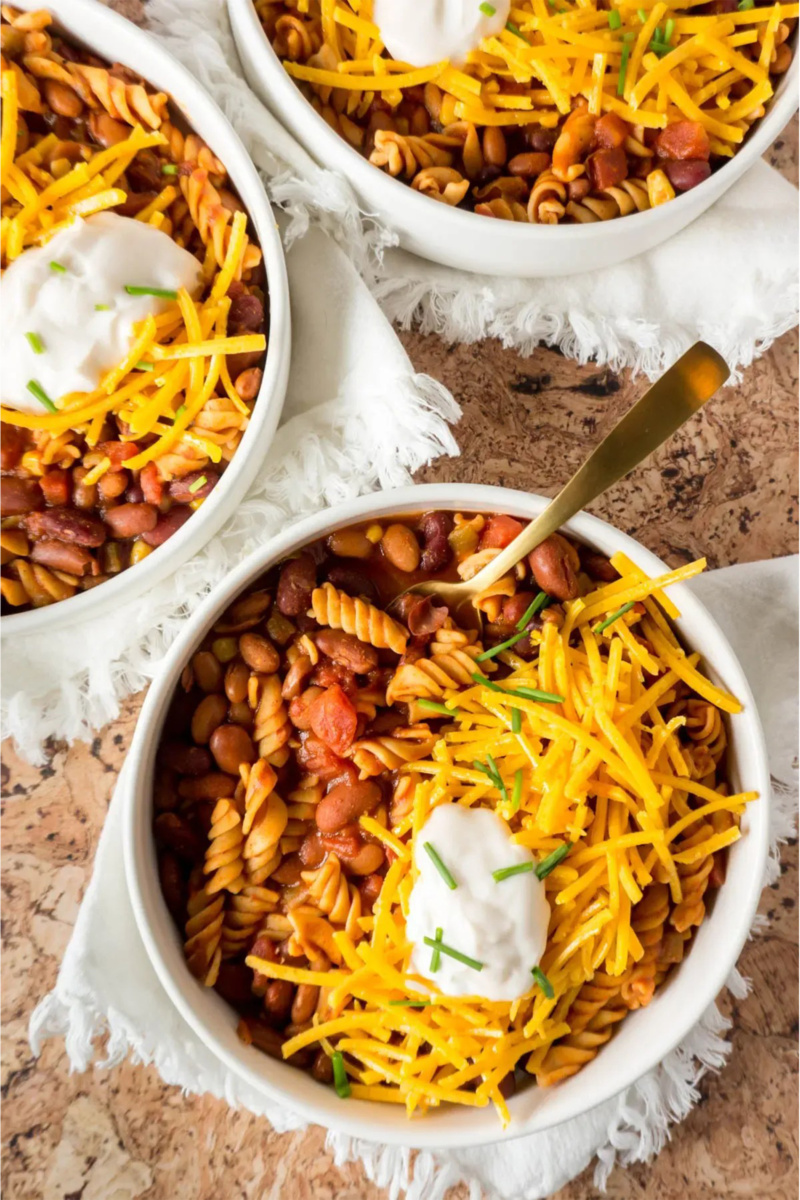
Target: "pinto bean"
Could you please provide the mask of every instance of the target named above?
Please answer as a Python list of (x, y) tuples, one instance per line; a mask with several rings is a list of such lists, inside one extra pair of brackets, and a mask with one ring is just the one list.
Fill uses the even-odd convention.
[(35, 537), (52, 537), (65, 542), (95, 548), (105, 543), (107, 533), (102, 521), (98, 518), (76, 509), (65, 507), (30, 514), (25, 522), (29, 533)]
[(221, 665), (215, 655), (206, 649), (194, 655), (191, 662), (194, 678), (203, 692), (208, 693), (216, 693), (221, 691), (223, 681)]
[(159, 513), (155, 526), (142, 535), (144, 542), (153, 547), (161, 546), (165, 542), (192, 516), (192, 510), (186, 506), (178, 505), (166, 513)]
[[(251, 955), (265, 960), (271, 963), (277, 962), (278, 956), (273, 941), (264, 934), (259, 934), (253, 943), (250, 951)], [(270, 981), (270, 977), (253, 968), (253, 976), (251, 984), (251, 991), (258, 996), (263, 996)]]
[(57, 115), (72, 119), (76, 119), (83, 113), (84, 105), (80, 98), (73, 89), (61, 83), (49, 79), (44, 82), (44, 93), (47, 104)]
[(94, 508), (97, 502), (97, 487), (95, 483), (87, 485), (82, 481), (89, 472), (89, 468), (77, 467), (72, 470), (72, 501), (77, 508), (90, 510)]
[(178, 503), (188, 504), (194, 500), (206, 498), (211, 492), (218, 482), (220, 477), (218, 473), (208, 468), (201, 471), (192, 472), (170, 482), (169, 487), (169, 493)]
[(128, 137), (130, 130), (128, 125), (114, 119), (105, 113), (92, 112), (89, 117), (88, 126), (91, 136), (94, 141), (107, 148), (124, 140)]
[(315, 1011), (319, 998), (320, 990), (319, 986), (307, 984), (299, 984), (295, 994), (291, 1009), (291, 1022), (296, 1025), (301, 1025), (310, 1021)]
[(155, 528), (158, 517), (158, 511), (153, 505), (143, 502), (139, 504), (125, 503), (107, 510), (105, 517), (106, 523), (115, 537), (124, 539), (138, 536), (150, 532)]
[(364, 878), (359, 885), (359, 890), (362, 904), (362, 908), (365, 913), (370, 913), (373, 909), (375, 903), (380, 893), (383, 883), (383, 878), (379, 875), (373, 873)]
[(372, 542), (368, 539), (363, 531), (356, 529), (346, 529), (335, 531), (328, 539), (328, 546), (332, 554), (338, 557), (347, 557), (359, 559), (365, 559), (369, 558), (374, 548)]
[(301, 879), (301, 872), (305, 868), (298, 851), (284, 857), (277, 869), (273, 872), (270, 878), (283, 886), (291, 886), (299, 883)]
[(331, 659), (342, 664), (357, 674), (364, 674), (378, 666), (379, 658), (377, 650), (372, 646), (358, 639), (355, 635), (332, 629), (322, 629), (316, 636), (315, 641), (320, 650)]
[(225, 693), (231, 704), (237, 704), (246, 700), (248, 692), (250, 673), (245, 663), (235, 660), (229, 664), (225, 673), (224, 684)]
[(482, 146), (484, 158), (489, 165), (501, 168), (506, 162), (508, 150), (505, 137), (501, 129), (495, 126), (488, 126), (483, 130)]
[(381, 548), (385, 557), (397, 570), (407, 573), (415, 571), (419, 565), (421, 554), (417, 537), (409, 527), (400, 523), (394, 523), (386, 529), (381, 540)]
[(230, 705), (228, 712), (228, 719), (232, 724), (240, 725), (249, 730), (254, 726), (254, 714), (245, 700), (241, 702), (235, 702)]
[(238, 773), (240, 763), (253, 763), (257, 757), (255, 747), (252, 739), (245, 729), (237, 725), (221, 725), (212, 733), (210, 741), (210, 748), (219, 767), (223, 771), (233, 774)]
[(285, 980), (271, 980), (266, 989), (264, 996), (264, 1007), (270, 1018), (278, 1024), (285, 1024), (289, 1016), (293, 1001), (295, 988), (291, 983)]
[(343, 857), (342, 860), (347, 869), (348, 873), (359, 876), (369, 876), (377, 872), (384, 863), (385, 855), (383, 848), (374, 842), (365, 842), (355, 854)]
[(305, 836), (298, 851), (301, 861), (306, 869), (314, 869), (321, 865), (325, 857), (326, 852), (321, 840), (321, 836), (319, 830), (314, 830)]
[(361, 780), (355, 783), (341, 783), (333, 787), (320, 802), (317, 806), (315, 814), (316, 824), (322, 833), (335, 833), (341, 830), (348, 824), (377, 807), (381, 798), (380, 787), (369, 780)]
[(115, 499), (121, 495), (126, 491), (129, 481), (129, 477), (128, 472), (124, 470), (118, 471), (109, 471), (106, 475), (102, 476), (98, 483), (98, 491), (104, 500), (110, 500)]
[(284, 700), (292, 700), (299, 696), (302, 690), (304, 682), (313, 669), (310, 658), (306, 655), (300, 655), (288, 669), (282, 686), (281, 693)]
[(2, 429), (2, 438), (0, 442), (0, 466), (3, 471), (9, 471), (16, 467), (19, 463), (25, 450), (27, 443), (26, 437), (22, 430), (10, 425), (4, 425)]
[(259, 368), (253, 367), (240, 372), (236, 378), (234, 386), (238, 396), (246, 402), (254, 401), (257, 396), (260, 388), (263, 375), (263, 371)]
[(233, 797), (238, 779), (232, 775), (210, 771), (198, 777), (188, 777), (181, 780), (178, 785), (178, 793), (181, 798), (192, 801), (214, 800)]
[(440, 570), (450, 561), (451, 551), (448, 540), (448, 536), (453, 526), (452, 518), (448, 512), (436, 511), (424, 514), (420, 520), (420, 531), (424, 540), (424, 545), (420, 563), (421, 569), (426, 572), (434, 573)]
[(550, 155), (545, 152), (530, 151), (521, 153), (513, 157), (508, 164), (508, 170), (512, 175), (533, 178), (540, 174), (550, 166)]
[(316, 1054), (310, 1069), (311, 1076), (319, 1082), (325, 1084), (331, 1084), (334, 1078), (333, 1073), (332, 1060), (324, 1050), (320, 1049)]
[(198, 705), (192, 717), (191, 726), (192, 739), (198, 744), (204, 745), (209, 743), (214, 732), (226, 719), (228, 707), (225, 697), (215, 693), (204, 696)]
[(555, 599), (562, 601), (576, 599), (579, 590), (576, 572), (579, 565), (578, 553), (571, 544), (559, 534), (553, 534), (528, 554), (528, 561), (535, 580), (539, 588)]
[(278, 670), (280, 663), (280, 655), (269, 639), (262, 635), (250, 632), (242, 634), (239, 640), (239, 651), (244, 661), (251, 670), (264, 674), (273, 674)]
[(35, 479), (28, 479), (4, 476), (0, 482), (0, 515), (4, 517), (28, 514), (44, 507), (45, 502), (39, 482)]
[(176, 742), (162, 744), (159, 750), (159, 760), (165, 768), (173, 770), (182, 775), (196, 777), (204, 775), (211, 770), (212, 760), (209, 751), (199, 746), (192, 746)]
[(88, 573), (96, 573), (93, 569), (96, 565), (93, 557), (84, 547), (66, 543), (53, 539), (45, 539), (34, 543), (30, 555), (31, 560), (56, 570), (64, 571), (77, 576), (82, 576)]
[(316, 567), (310, 555), (303, 555), (286, 563), (281, 571), (276, 594), (276, 605), (280, 612), (287, 616), (298, 616), (307, 612), (311, 605), (311, 594), (316, 585)]

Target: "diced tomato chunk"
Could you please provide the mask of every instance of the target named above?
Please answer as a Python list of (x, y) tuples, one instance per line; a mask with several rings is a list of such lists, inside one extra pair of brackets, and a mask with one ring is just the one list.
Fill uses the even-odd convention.
[(110, 471), (117, 471), (121, 469), (125, 461), (136, 456), (140, 453), (140, 447), (134, 442), (108, 441), (99, 444), (97, 450), (104, 456), (110, 458)]
[(70, 474), (65, 470), (58, 468), (46, 471), (39, 481), (41, 489), (48, 504), (54, 506), (64, 506), (69, 503), (70, 495)]
[(310, 706), (309, 715), (312, 730), (316, 736), (338, 755), (343, 755), (349, 750), (356, 735), (357, 723), (357, 712), (354, 705), (343, 690), (337, 683), (326, 689)]
[(676, 160), (691, 159), (709, 160), (710, 154), (710, 144), (708, 135), (704, 127), (698, 122), (686, 120), (672, 123), (658, 133), (655, 146), (658, 157)]
[(159, 506), (163, 498), (164, 483), (160, 475), (155, 462), (150, 461), (142, 469), (139, 476), (139, 484), (146, 502)]
[(604, 191), (622, 182), (628, 175), (627, 156), (621, 146), (608, 149), (601, 149), (590, 155), (586, 163), (588, 175), (593, 187), (597, 191)]
[(353, 765), (340, 758), (329, 749), (327, 745), (316, 736), (303, 734), (300, 745), (297, 750), (297, 760), (309, 773), (317, 775), (324, 783), (339, 777)]
[(630, 127), (628, 123), (615, 113), (608, 112), (602, 115), (596, 122), (594, 133), (596, 145), (602, 149), (611, 149), (621, 146), (630, 132)]
[(482, 533), (480, 540), (480, 549), (495, 548), (504, 549), (523, 529), (522, 523), (506, 515), (494, 515), (488, 521)]

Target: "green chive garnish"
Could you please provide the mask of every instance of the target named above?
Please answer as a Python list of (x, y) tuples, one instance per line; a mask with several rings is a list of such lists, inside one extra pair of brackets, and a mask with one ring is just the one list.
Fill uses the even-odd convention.
[(423, 937), (423, 943), (438, 950), (442, 953), (464, 964), (477, 971), (483, 970), (483, 963), (450, 947), (444, 943), (440, 941), (438, 935), (441, 931), (437, 929), (437, 937), (435, 940), (427, 937)]
[(207, 482), (207, 478), (204, 474), (188, 486), (188, 490), (191, 494), (200, 490)]
[(622, 616), (634, 607), (635, 602), (632, 601), (625, 604), (615, 612), (608, 617), (603, 621), (594, 626), (592, 631), (596, 634), (602, 632)]
[(517, 734), (521, 732), (522, 722), (522, 715), (521, 710), (513, 707), (511, 715), (511, 729), (513, 733)]
[(54, 413), (58, 411), (55, 405), (46, 394), (44, 390), (38, 382), (34, 380), (30, 380), (27, 384), (27, 390), (49, 411)]
[(474, 661), (480, 662), (494, 658), (504, 650), (510, 647), (523, 638), (527, 636), (527, 630), (516, 633), (506, 640), (477, 655)]
[(58, 273), (66, 273), (67, 269), (64, 265), (57, 261), (50, 261), (49, 265), (50, 269)]
[(622, 35), (625, 42), (633, 42), (635, 39), (635, 34), (632, 32), (628, 32)]
[(532, 974), (536, 983), (548, 1000), (554, 998), (555, 993), (552, 985), (547, 977), (539, 967), (535, 966), (532, 970)]
[(450, 708), (445, 704), (425, 699), (420, 699), (416, 702), (419, 707), (429, 711), (436, 712), (449, 717), (456, 717), (461, 715), (459, 708)]
[(508, 800), (507, 790), (497, 768), (496, 763), (492, 756), (488, 754), (489, 765), (483, 763), (478, 760), (473, 760), (473, 768), (481, 772), (487, 776), (495, 787), (500, 791), (504, 800)]
[(546, 592), (540, 591), (528, 607), (523, 615), (516, 624), (516, 630), (524, 630), (533, 616), (550, 603), (550, 598)]
[(485, 0), (479, 4), (479, 10), (485, 15), (490, 17), (496, 14), (496, 8)]
[(177, 300), (178, 294), (176, 290), (171, 289), (134, 285), (125, 285), (124, 289), (127, 294), (135, 296), (142, 296), (149, 295), (166, 299)]
[(637, 11), (637, 15), (643, 24), (647, 21), (647, 15), (644, 9), (640, 8)]
[(492, 872), (492, 876), (496, 882), (500, 882), (510, 877), (531, 872), (534, 870), (534, 863), (530, 861), (499, 869)]
[(134, 369), (143, 371), (150, 372), (154, 371), (154, 363), (149, 363), (141, 360), (134, 364)]
[(162, 165), (161, 172), (165, 175), (177, 175), (178, 171), (177, 165), (169, 163)]
[(537, 864), (535, 869), (537, 877), (542, 880), (566, 857), (570, 849), (570, 843), (564, 843), (553, 851)]
[(620, 28), (622, 23), (620, 14), (615, 8), (608, 13), (608, 24), (611, 30), (615, 30)]
[(435, 972), (439, 970), (441, 957), (440, 948), (441, 939), (443, 935), (443, 931), (441, 927), (437, 927), (435, 933), (435, 944), (431, 958), (430, 967), (431, 972)]
[(186, 404), (181, 404), (175, 412), (174, 416), (177, 418), (184, 414), (186, 411)]
[(39, 335), (34, 332), (26, 332), (24, 335), (35, 354), (39, 355), (44, 353), (45, 347)]
[(510, 21), (507, 21), (505, 27), (507, 29), (529, 45), (528, 40), (514, 23)]
[(96, 311), (110, 311), (110, 306), (105, 304), (95, 304), (94, 309)]
[(736, 7), (740, 11), (748, 11), (754, 7), (754, 0), (740, 0)]
[(673, 18), (671, 18), (666, 21), (664, 42), (671, 48), (671, 43), (674, 30), (675, 22)]
[(401, 1000), (389, 1000), (389, 1006), (419, 1008), (432, 1005), (433, 1001), (427, 1000), (399, 999)]
[(514, 695), (545, 703), (564, 703), (565, 697), (554, 693), (550, 693), (539, 689), (533, 688), (521, 687), (514, 690)]
[(457, 887), (457, 883), (431, 843), (425, 841), (424, 848), (441, 876), (450, 890), (455, 890)]
[(624, 42), (622, 49), (622, 53), (617, 88), (617, 92), (618, 96), (624, 96), (625, 80), (630, 52), (630, 42)]
[(520, 807), (522, 793), (523, 779), (523, 773), (521, 767), (515, 771), (512, 795), (512, 811), (516, 813)]
[(479, 672), (476, 672), (471, 675), (472, 680), (476, 683), (498, 692), (504, 692), (504, 689), (491, 681)]
[(351, 1090), (345, 1067), (342, 1053), (338, 1051), (334, 1051), (332, 1055), (332, 1064), (334, 1076), (334, 1084), (337, 1095), (341, 1098), (348, 1098), (351, 1094)]

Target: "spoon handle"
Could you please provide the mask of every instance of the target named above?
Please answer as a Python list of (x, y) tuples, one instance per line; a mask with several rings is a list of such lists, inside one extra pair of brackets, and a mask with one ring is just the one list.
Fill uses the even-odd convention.
[(677, 360), (623, 417), (540, 515), (529, 524), (497, 557), (470, 580), (470, 589), (477, 593), (492, 585), (532, 550), (617, 481), (627, 474), (670, 437), (715, 394), (730, 375), (729, 367), (715, 350), (703, 342), (698, 342)]

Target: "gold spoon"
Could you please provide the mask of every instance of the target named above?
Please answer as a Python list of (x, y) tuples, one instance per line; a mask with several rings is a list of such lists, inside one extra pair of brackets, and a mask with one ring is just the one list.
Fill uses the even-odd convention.
[[(508, 546), (470, 580), (456, 583), (433, 579), (412, 585), (402, 595), (432, 596), (447, 606), (453, 614), (495, 583), (543, 541), (616, 482), (627, 474), (670, 437), (717, 392), (730, 375), (728, 365), (713, 348), (702, 342), (697, 342), (675, 362), (624, 416), (551, 502)], [(397, 596), (390, 606), (393, 610), (402, 596)]]

